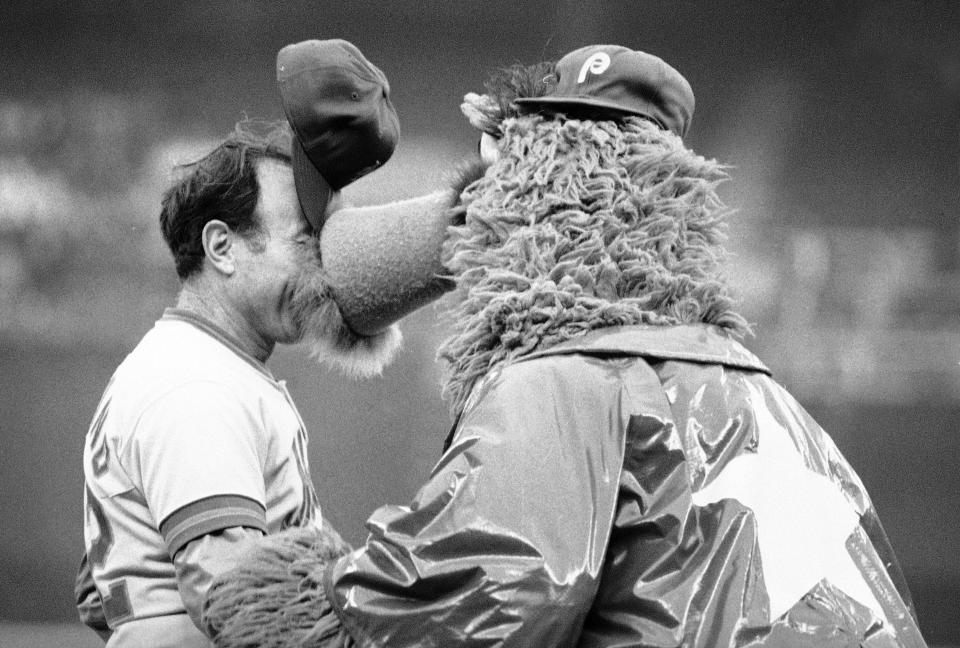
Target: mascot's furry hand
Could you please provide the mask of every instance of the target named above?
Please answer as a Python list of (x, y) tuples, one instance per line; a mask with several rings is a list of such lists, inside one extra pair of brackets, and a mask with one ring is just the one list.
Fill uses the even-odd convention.
[(218, 577), (207, 593), (202, 612), (202, 622), (207, 633), (219, 648), (349, 648), (355, 645), (341, 624), (325, 595), (322, 583), (323, 573), (327, 564), (350, 551), (349, 547), (332, 528), (325, 524), (323, 529), (292, 529), (258, 540), (240, 566)]

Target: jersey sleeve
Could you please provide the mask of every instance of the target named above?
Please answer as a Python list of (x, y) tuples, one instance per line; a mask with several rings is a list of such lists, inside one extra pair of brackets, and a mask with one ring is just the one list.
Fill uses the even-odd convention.
[(178, 590), (187, 612), (194, 624), (203, 632), (204, 628), (200, 620), (203, 598), (215, 577), (237, 566), (243, 559), (253, 540), (262, 537), (259, 532), (243, 527), (230, 527), (195, 539), (186, 544), (174, 557), (174, 564), (177, 575)]
[(616, 378), (594, 366), (584, 375), (578, 372), (587, 363), (566, 359), (528, 361), (506, 369), (460, 423), (452, 444), (410, 506), (380, 508), (367, 522), (370, 535), (365, 545), (331, 565), (324, 574), (325, 593), (350, 634), (360, 645), (421, 646), (495, 645), (500, 646), (567, 645), (579, 632), (598, 586), (605, 548), (616, 505), (625, 431), (620, 415)]
[(159, 398), (148, 407), (137, 423), (130, 454), (139, 474), (145, 498), (172, 557), (189, 542), (206, 534), (231, 527), (247, 527), (266, 532), (265, 509), (265, 491), (263, 469), (267, 443), (257, 402), (244, 401), (227, 386), (212, 382), (195, 382), (181, 386)]

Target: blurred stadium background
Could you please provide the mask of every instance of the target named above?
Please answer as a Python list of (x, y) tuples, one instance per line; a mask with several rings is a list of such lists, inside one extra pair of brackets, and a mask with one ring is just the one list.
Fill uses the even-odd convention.
[[(447, 0), (232, 2), (126, 3), (108, 0), (6, 0), (0, 7), (0, 488), (4, 523), (0, 535), (0, 646), (95, 646), (99, 641), (75, 622), (71, 585), (82, 542), (81, 443), (97, 400), (113, 369), (175, 296), (177, 281), (156, 227), (159, 196), (173, 164), (201, 153), (243, 117), (280, 118), (274, 87), (274, 55), (282, 45), (308, 38), (347, 37), (388, 74), (404, 132), (400, 147), (388, 165), (347, 192), (358, 204), (409, 196), (440, 186), (451, 165), (475, 152), (477, 139), (457, 110), (463, 93), (478, 90), (494, 65), (552, 59), (590, 42), (614, 42), (659, 54), (687, 76), (698, 98), (689, 145), (732, 166), (724, 196), (737, 210), (728, 245), (737, 255), (732, 271), (757, 334), (747, 341), (833, 436), (866, 483), (902, 562), (926, 637), (934, 645), (960, 644), (960, 477), (954, 465), (960, 451), (960, 3), (859, 0), (842, 2), (638, 1), (613, 0), (460, 2)], [(312, 433), (311, 465), (328, 517), (353, 543), (363, 539), (362, 521), (378, 504), (406, 502), (437, 458), (450, 421), (438, 394), (440, 370), (432, 354), (446, 326), (431, 306), (405, 321), (406, 351), (381, 380), (358, 384), (316, 367), (296, 349), (281, 349), (270, 362), (276, 374), (286, 378)]]

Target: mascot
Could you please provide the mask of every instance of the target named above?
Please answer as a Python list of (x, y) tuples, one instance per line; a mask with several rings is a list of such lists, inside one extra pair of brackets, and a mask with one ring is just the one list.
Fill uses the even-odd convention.
[(694, 108), (693, 92), (680, 73), (657, 57), (610, 44), (580, 48), (554, 63), (510, 68), (493, 76), (484, 95), (467, 94), (464, 112), (481, 134), (481, 154), (491, 166), (462, 190), (459, 205), (445, 212), (451, 223), (438, 257), (456, 286), (453, 332), (438, 351), (448, 368), (444, 389), (456, 421), (439, 462), (411, 505), (382, 507), (369, 518), (367, 542), (351, 551), (332, 533), (300, 530), (263, 539), (243, 566), (218, 579), (206, 599), (203, 622), (219, 646), (611, 646), (923, 646), (906, 585), (864, 486), (828, 436), (738, 340), (749, 331), (723, 273), (725, 208), (715, 192), (724, 167), (689, 150), (683, 142)]

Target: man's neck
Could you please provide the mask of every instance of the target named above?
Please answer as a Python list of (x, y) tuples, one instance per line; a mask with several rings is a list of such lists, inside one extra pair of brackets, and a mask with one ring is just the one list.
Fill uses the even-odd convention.
[(176, 308), (192, 313), (209, 321), (231, 336), (241, 349), (261, 362), (266, 362), (274, 347), (274, 342), (267, 339), (259, 333), (236, 307), (215, 295), (202, 293), (193, 286), (184, 285), (177, 299)]

